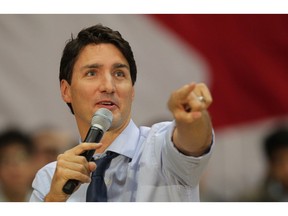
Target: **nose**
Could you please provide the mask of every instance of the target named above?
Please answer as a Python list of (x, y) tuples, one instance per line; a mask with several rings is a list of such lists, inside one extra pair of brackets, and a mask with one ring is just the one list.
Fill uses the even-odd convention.
[(112, 76), (110, 75), (112, 74), (106, 74), (104, 75), (103, 75), (101, 80), (100, 83), (100, 90), (103, 94), (104, 93), (110, 94), (115, 92), (115, 84)]

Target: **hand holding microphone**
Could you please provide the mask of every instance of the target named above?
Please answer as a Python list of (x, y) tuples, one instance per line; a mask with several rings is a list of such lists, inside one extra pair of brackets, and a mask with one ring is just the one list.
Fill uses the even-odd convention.
[[(94, 115), (91, 122), (91, 126), (88, 132), (84, 141), (86, 143), (99, 143), (102, 138), (104, 134), (110, 127), (112, 123), (113, 117), (113, 116), (110, 110), (104, 108), (100, 108)], [(73, 179), (71, 179), (67, 181), (62, 190), (67, 194), (72, 194), (75, 189), (78, 185), (80, 181)], [(91, 160), (95, 152), (95, 150), (88, 150), (84, 152), (80, 154), (80, 155), (85, 157), (88, 162)]]

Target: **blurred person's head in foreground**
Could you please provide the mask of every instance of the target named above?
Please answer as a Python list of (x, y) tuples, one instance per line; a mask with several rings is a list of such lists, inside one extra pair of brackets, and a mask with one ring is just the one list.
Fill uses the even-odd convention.
[(31, 191), (31, 184), (34, 173), (32, 168), (32, 160), (34, 152), (34, 148), (32, 140), (30, 136), (22, 131), (17, 129), (8, 129), (0, 134), (0, 191), (0, 201), (17, 202), (28, 201)]

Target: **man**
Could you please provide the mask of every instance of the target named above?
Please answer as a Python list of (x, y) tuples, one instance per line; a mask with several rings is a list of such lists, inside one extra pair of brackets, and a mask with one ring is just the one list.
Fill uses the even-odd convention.
[(240, 196), (239, 200), (241, 201), (270, 202), (288, 202), (288, 130), (287, 126), (281, 126), (277, 127), (272, 131), (264, 138), (263, 145), (263, 151), (265, 154), (267, 166), (266, 174), (260, 183), (258, 188), (245, 194)]
[[(110, 29), (101, 25), (97, 25), (80, 31), (76, 39), (72, 38), (66, 45), (60, 64), (60, 78), (62, 98), (67, 103), (75, 117), (82, 142), (90, 127), (92, 115), (100, 108), (108, 108), (113, 114), (113, 121), (111, 127), (104, 135), (100, 143), (82, 143), (60, 155), (56, 162), (50, 164), (39, 171), (33, 183), (34, 190), (30, 201), (86, 201), (86, 192), (91, 179), (90, 175), (96, 168), (95, 162), (89, 162), (80, 154), (88, 150), (95, 150), (95, 160), (108, 152), (115, 152), (120, 155), (112, 160), (110, 166), (105, 173), (105, 181), (107, 188), (107, 201), (199, 201), (199, 178), (211, 154), (210, 150), (213, 143), (211, 122), (207, 110), (212, 101), (210, 93), (205, 84), (190, 83), (172, 93), (168, 103), (168, 107), (175, 118), (174, 122), (164, 122), (153, 125), (151, 128), (143, 127), (138, 128), (131, 119), (131, 108), (134, 97), (134, 87), (137, 71), (133, 53), (128, 42), (123, 39), (119, 32)], [(82, 183), (71, 196), (61, 190), (69, 179), (77, 180)]]
[(18, 129), (8, 129), (0, 133), (0, 202), (28, 202), (32, 191), (31, 184), (33, 178), (35, 174), (33, 167), (33, 163), (34, 147), (31, 137), (27, 134)]

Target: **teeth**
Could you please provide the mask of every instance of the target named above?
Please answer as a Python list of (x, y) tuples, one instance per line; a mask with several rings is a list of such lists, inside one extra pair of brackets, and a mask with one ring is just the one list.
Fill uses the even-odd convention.
[(99, 104), (106, 105), (112, 105), (112, 103), (110, 102), (102, 102)]

